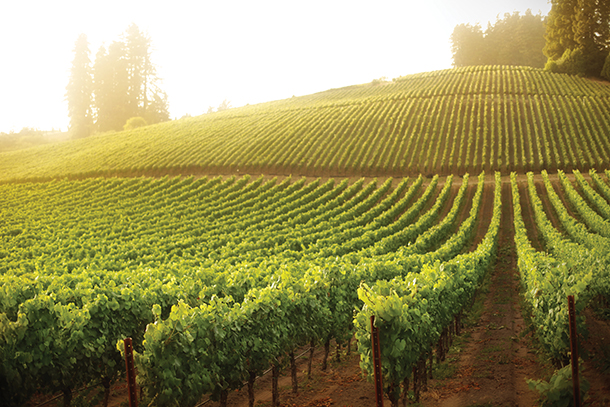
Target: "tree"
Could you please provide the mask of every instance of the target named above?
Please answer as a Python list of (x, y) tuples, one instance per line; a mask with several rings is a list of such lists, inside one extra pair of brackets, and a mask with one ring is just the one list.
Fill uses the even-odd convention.
[(483, 50), (484, 38), (480, 25), (460, 24), (455, 27), (451, 36), (451, 40), (452, 44), (451, 48), (453, 56), (453, 65), (456, 67), (460, 67), (474, 65), (479, 65), (483, 64), (483, 58), (484, 54)]
[(582, 50), (583, 58), (584, 74), (588, 76), (595, 76), (599, 75), (603, 67), (605, 57), (608, 37), (604, 37), (604, 32), (607, 32), (608, 20), (602, 21), (603, 15), (607, 10), (602, 11), (599, 7), (602, 2), (593, 0), (579, 0), (575, 18), (574, 35), (574, 39), (576, 43), (576, 48)]
[(147, 100), (147, 107), (144, 116), (148, 123), (153, 124), (171, 120), (170, 119), (168, 108), (168, 103), (167, 94), (163, 91), (155, 84), (152, 89), (154, 89), (151, 94)]
[(147, 123), (152, 124), (169, 120), (167, 94), (159, 88), (160, 79), (156, 75), (156, 71), (150, 57), (151, 40), (148, 36), (140, 31), (136, 25), (132, 23), (119, 41), (114, 41), (107, 50), (102, 46), (98, 52), (94, 67), (94, 91), (95, 97), (96, 123), (99, 131), (121, 130), (130, 117), (143, 117)]
[(128, 119), (126, 123), (123, 128), (125, 130), (132, 130), (141, 127), (147, 126), (147, 123), (145, 119), (141, 117), (133, 117), (129, 119)]
[(551, 7), (546, 24), (546, 30), (545, 37), (546, 43), (544, 49), (544, 54), (551, 60), (557, 60), (561, 58), (567, 49), (575, 49), (576, 43), (574, 39), (575, 11), (577, 7), (578, 0), (551, 0)]
[(545, 53), (548, 59), (546, 68), (552, 71), (591, 76), (600, 76), (610, 45), (610, 0), (552, 0), (552, 6), (547, 25)]
[(109, 46), (108, 51), (102, 46), (96, 56), (96, 60), (94, 66), (94, 90), (96, 113), (96, 124), (99, 131), (121, 130), (127, 119), (131, 117), (129, 109), (128, 89), (129, 87), (125, 45), (121, 42), (115, 41)]
[(497, 18), (494, 25), (489, 24), (485, 34), (485, 48), (486, 56), (485, 60), (487, 64), (502, 65), (531, 66), (543, 69), (546, 59), (542, 51), (545, 44), (544, 35), (544, 24), (542, 15), (535, 15), (528, 9), (523, 16), (518, 11), (512, 14), (506, 13), (503, 19)]
[(128, 93), (129, 103), (129, 110), (132, 116), (141, 116), (145, 118), (147, 122), (151, 124), (169, 120), (168, 104), (167, 95), (159, 86), (160, 80), (157, 75), (155, 67), (151, 60), (151, 47), (152, 41), (148, 35), (140, 31), (136, 24), (132, 23), (126, 31), (124, 36), (127, 53), (128, 81), (129, 85)]
[(74, 49), (74, 59), (72, 64), (71, 73), (66, 89), (66, 99), (68, 103), (68, 113), (70, 120), (70, 131), (73, 137), (78, 138), (90, 136), (93, 127), (92, 108), (92, 77), (89, 45), (86, 34), (81, 34), (76, 41)]
[(494, 24), (489, 23), (484, 33), (479, 25), (472, 26), (468, 24), (461, 24), (456, 26), (451, 37), (454, 66), (458, 67), (476, 65), (511, 65), (530, 66), (543, 68), (546, 60), (542, 51), (545, 43), (544, 38), (544, 24), (542, 15), (533, 15), (530, 9), (522, 16), (518, 11), (512, 14), (506, 13), (502, 19), (498, 18)]

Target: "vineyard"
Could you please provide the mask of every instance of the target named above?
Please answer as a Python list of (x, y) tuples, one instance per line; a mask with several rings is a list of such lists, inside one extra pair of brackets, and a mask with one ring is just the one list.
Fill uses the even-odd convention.
[(566, 295), (576, 296), (579, 332), (587, 331), (583, 310), (591, 302), (607, 304), (610, 299), (610, 170), (610, 107), (610, 86), (527, 68), (479, 67), (415, 75), (380, 84), (361, 85), (70, 142), (0, 154), (0, 405), (24, 406), (35, 395), (63, 395), (63, 406), (69, 406), (76, 390), (96, 382), (104, 388), (106, 405), (112, 384), (125, 377), (123, 338), (133, 337), (139, 386), (147, 406), (195, 406), (208, 397), (226, 406), (228, 393), (245, 385), (254, 406), (254, 380), (270, 368), (275, 379), (286, 365), (294, 372), (296, 350), (315, 346), (324, 349), (324, 366), (332, 343), (338, 350), (356, 340), (363, 375), (372, 376), (371, 316), (380, 332), (383, 384), (386, 397), (396, 406), (409, 383), (434, 360), (444, 359), (450, 337), (460, 330), (461, 319), (496, 260), (501, 229), (514, 230), (520, 282), (539, 344), (548, 358), (558, 363), (568, 362), (569, 342)]
[(488, 67), (463, 68), (399, 77), (392, 82), (358, 85), (279, 101), (247, 106), (124, 132), (104, 134), (71, 142), (3, 154), (0, 163), (0, 181), (112, 175), (126, 176), (157, 174), (292, 174), (296, 176), (416, 176), (420, 174), (456, 175), (500, 172), (506, 176), (512, 171), (548, 171), (597, 168), (607, 168), (610, 164), (610, 86), (582, 78), (520, 67)]
[[(193, 405), (206, 394), (219, 399), (306, 343), (343, 343), (356, 333), (363, 371), (371, 373), (369, 316), (375, 314), (382, 332), (385, 386), (391, 400), (399, 397), (400, 385), (416, 363), (431, 352), (471, 298), (495, 254), (501, 205), (510, 205), (511, 199), (501, 198), (501, 179), (498, 172), (494, 182), (485, 182), (484, 173), (476, 179), (448, 177), (389, 179), (380, 184), (374, 180), (272, 179), (260, 177), (196, 178), (117, 178), (2, 185), (2, 290), (0, 296), (2, 331), (2, 396), (13, 404), (23, 403), (36, 389), (69, 394), (71, 389), (96, 380), (109, 385), (124, 368), (116, 342), (125, 337), (135, 338), (139, 380), (146, 394), (160, 405)], [(609, 295), (608, 237), (589, 230), (607, 231), (608, 185), (605, 179), (592, 171), (589, 182), (577, 171), (573, 182), (560, 172), (560, 185), (569, 201), (568, 207), (558, 196), (544, 171), (544, 195), (561, 221), (558, 229), (548, 222), (532, 173), (521, 184), (511, 177), (515, 225), (521, 275), (543, 343), (555, 358), (565, 358), (569, 350), (563, 294), (576, 294), (584, 305), (588, 297)], [(535, 250), (531, 242), (520, 210), (525, 195), (547, 251)], [(577, 218), (569, 215), (567, 207), (579, 208)]]

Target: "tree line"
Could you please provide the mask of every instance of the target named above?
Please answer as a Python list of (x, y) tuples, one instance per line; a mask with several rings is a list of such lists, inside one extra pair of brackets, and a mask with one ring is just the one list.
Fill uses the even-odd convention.
[(544, 46), (544, 18), (540, 15), (533, 15), (530, 9), (523, 15), (517, 12), (512, 14), (506, 13), (503, 19), (498, 18), (494, 25), (490, 23), (484, 32), (480, 25), (460, 24), (455, 27), (450, 39), (452, 44), (453, 63), (455, 67), (462, 67), (476, 65), (515, 65), (539, 67), (544, 67), (546, 59), (542, 51)]
[(505, 14), (503, 19), (498, 18), (494, 25), (490, 23), (484, 32), (479, 25), (460, 24), (455, 27), (450, 39), (454, 67), (461, 67), (475, 65), (521, 65), (547, 69), (553, 72), (610, 78), (610, 0), (551, 0), (551, 9), (548, 16), (533, 15), (530, 9), (523, 16), (519, 13)]
[[(167, 95), (159, 86), (160, 80), (157, 76), (155, 67), (151, 60), (151, 40), (149, 36), (141, 32), (136, 24), (131, 24), (119, 40), (112, 42), (107, 48), (103, 45), (98, 49), (93, 65), (90, 58), (89, 43), (85, 34), (80, 35), (75, 44), (73, 61), (69, 81), (66, 87), (66, 97), (70, 122), (70, 131), (73, 137), (85, 137), (95, 132), (116, 131), (122, 130), (126, 125), (140, 124), (151, 124), (169, 120)], [(136, 117), (141, 118), (137, 120), (129, 120)]]

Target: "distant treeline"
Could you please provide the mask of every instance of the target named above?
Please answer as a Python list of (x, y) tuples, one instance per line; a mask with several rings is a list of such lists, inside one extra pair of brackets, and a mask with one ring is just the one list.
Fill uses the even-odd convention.
[(600, 77), (610, 79), (610, 61), (608, 57), (610, 49), (610, 0), (551, 0), (552, 7), (547, 17), (535, 15), (529, 9), (523, 16), (519, 13), (505, 14), (503, 19), (498, 18), (494, 25), (490, 24), (484, 32), (480, 25), (461, 24), (456, 26), (451, 36), (454, 67), (460, 67), (478, 65), (519, 65), (543, 68), (555, 72)]
[(36, 129), (25, 127), (18, 132), (8, 132), (10, 133), (0, 132), (0, 152), (13, 151), (58, 141), (63, 139), (66, 134), (59, 131), (52, 130), (50, 131), (43, 131)]
[(480, 25), (461, 24), (456, 26), (451, 36), (453, 60), (454, 67), (461, 67), (479, 65), (501, 65), (528, 66), (543, 68), (546, 62), (546, 58), (543, 53), (545, 42), (544, 35), (545, 31), (543, 15), (533, 15), (530, 9), (523, 15), (517, 12), (510, 14), (505, 14), (503, 19), (498, 18), (494, 25), (490, 23), (484, 32)]
[(94, 64), (91, 65), (89, 46), (86, 35), (81, 33), (75, 44), (74, 57), (69, 83), (66, 87), (70, 121), (70, 131), (74, 137), (85, 137), (96, 131), (100, 132), (122, 130), (128, 120), (134, 117), (141, 117), (145, 123), (151, 124), (169, 120), (167, 94), (158, 87), (159, 80), (151, 60), (151, 39), (140, 31), (136, 24), (131, 24), (120, 40), (112, 42), (107, 48), (102, 45), (97, 52)]

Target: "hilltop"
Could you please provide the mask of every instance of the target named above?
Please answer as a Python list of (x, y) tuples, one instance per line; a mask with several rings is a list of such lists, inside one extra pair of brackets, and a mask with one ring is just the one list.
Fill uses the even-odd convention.
[(65, 143), (41, 146), (0, 154), (0, 181), (108, 175), (205, 174), (233, 174), (254, 173), (320, 176), (403, 176), (417, 174), (459, 174), (498, 170), (505, 174), (511, 171), (606, 168), (610, 162), (610, 86), (583, 78), (523, 67), (483, 66), (430, 72), (397, 78), (390, 82), (377, 81), (288, 99), (231, 109), (226, 111), (152, 125), (130, 131), (102, 134)]

